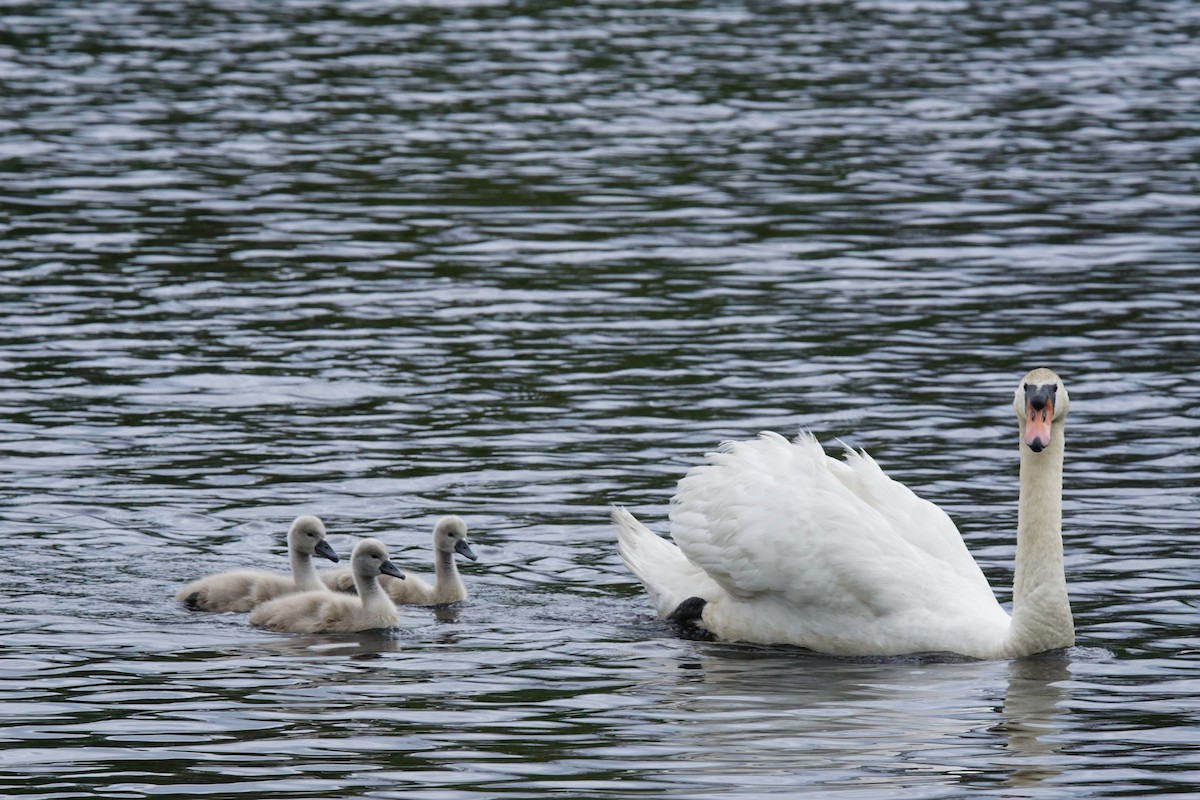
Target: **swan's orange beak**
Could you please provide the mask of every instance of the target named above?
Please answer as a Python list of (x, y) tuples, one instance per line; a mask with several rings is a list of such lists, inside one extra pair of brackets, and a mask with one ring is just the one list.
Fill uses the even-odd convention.
[(1026, 445), (1035, 452), (1040, 452), (1050, 443), (1051, 435), (1051, 421), (1053, 417), (1053, 398), (1045, 400), (1040, 409), (1035, 407), (1035, 403), (1031, 400), (1027, 401), (1026, 408), (1026, 419), (1024, 440)]

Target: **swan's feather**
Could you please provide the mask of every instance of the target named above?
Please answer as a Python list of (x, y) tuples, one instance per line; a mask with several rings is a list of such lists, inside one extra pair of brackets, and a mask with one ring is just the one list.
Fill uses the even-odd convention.
[(627, 510), (620, 506), (614, 506), (611, 513), (618, 535), (618, 551), (625, 565), (644, 585), (660, 617), (666, 617), (677, 609), (681, 603), (691, 597), (710, 598), (720, 590), (716, 583), (699, 567), (688, 560), (677, 546), (646, 528)]
[[(432, 583), (404, 568), (405, 577), (403, 580), (387, 576), (380, 576), (379, 581), (381, 587), (396, 605), (438, 605), (462, 601), (467, 596), (461, 580), (444, 579), (440, 594), (436, 582)], [(335, 591), (346, 593), (355, 593), (355, 588), (352, 574), (349, 569), (323, 570), (319, 575), (327, 587)]]
[[(847, 464), (830, 459), (812, 436), (800, 436), (793, 444), (777, 434), (765, 433), (751, 441), (726, 443), (681, 480), (671, 508), (672, 535), (683, 557), (671, 570), (695, 583), (687, 567), (698, 568), (720, 589), (705, 612), (704, 623), (722, 638), (798, 644), (830, 652), (910, 652), (943, 649), (942, 644), (967, 638), (1002, 636), (1009, 622), (947, 515), (887, 477), (869, 457), (855, 456)], [(652, 595), (670, 593), (657, 578)]]
[(466, 596), (466, 591), (456, 570), (453, 576), (431, 583), (420, 576), (406, 571), (404, 580), (381, 576), (380, 585), (396, 605), (441, 605), (462, 601)]
[(355, 597), (322, 589), (282, 597), (263, 604), (252, 611), (250, 620), (252, 624), (271, 630), (300, 633), (351, 632), (391, 627), (398, 623), (398, 614), (390, 603), (365, 606)]
[(846, 448), (844, 464), (827, 458), (834, 475), (862, 500), (884, 516), (893, 530), (913, 545), (957, 572), (966, 581), (975, 583), (988, 598), (992, 596), (990, 585), (967, 548), (958, 529), (945, 511), (935, 504), (917, 496), (911, 489), (886, 475), (873, 458), (864, 451)]
[(177, 592), (176, 599), (192, 610), (220, 612), (245, 612), (264, 602), (298, 591), (296, 584), (292, 577), (262, 570), (239, 570), (210, 575), (187, 584)]
[(324, 570), (318, 573), (320, 579), (325, 585), (329, 589), (333, 591), (352, 594), (356, 592), (353, 576), (351, 569), (347, 567), (338, 569)]

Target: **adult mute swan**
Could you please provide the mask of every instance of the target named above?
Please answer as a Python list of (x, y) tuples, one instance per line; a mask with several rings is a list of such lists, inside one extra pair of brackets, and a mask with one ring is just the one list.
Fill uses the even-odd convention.
[(1061, 507), (1064, 425), (1070, 399), (1056, 373), (1035, 368), (1017, 386), (1013, 404), (1020, 430), (1020, 489), (1012, 616), (1003, 610), (950, 518), (940, 509), (886, 476), (874, 460), (863, 452), (848, 452), (844, 462), (829, 458), (812, 435), (803, 434), (792, 443), (770, 432), (750, 441), (726, 443), (680, 481), (670, 511), (673, 544), (649, 531), (621, 506), (612, 510), (622, 560), (644, 585), (661, 617), (698, 626), (721, 640), (794, 645), (833, 655), (873, 655), (946, 652), (982, 659), (1020, 656), (1073, 645), (1074, 629), (1065, 580), (1061, 532)]
[(192, 610), (235, 612), (246, 612), (265, 601), (291, 593), (324, 588), (312, 561), (313, 554), (336, 562), (340, 559), (326, 540), (326, 530), (320, 518), (304, 514), (294, 520), (288, 534), (289, 553), (292, 576), (261, 570), (239, 570), (210, 575), (187, 584), (177, 592), (176, 599)]
[(320, 589), (281, 597), (258, 606), (250, 615), (251, 624), (277, 631), (300, 633), (355, 632), (396, 626), (399, 620), (395, 606), (379, 586), (378, 577), (383, 574), (403, 579), (404, 575), (389, 559), (387, 548), (380, 540), (369, 538), (359, 542), (351, 554), (351, 568), (358, 597), (336, 593), (322, 585)]
[[(411, 573), (407, 573), (403, 581), (382, 577), (379, 582), (393, 602), (399, 605), (440, 605), (459, 602), (467, 598), (467, 590), (462, 581), (453, 554), (458, 553), (474, 562), (477, 558), (468, 541), (466, 523), (456, 515), (448, 515), (440, 518), (434, 529), (433, 536), (435, 580), (433, 584)], [(330, 589), (347, 592), (355, 591), (350, 570), (340, 569), (321, 572), (321, 578)]]

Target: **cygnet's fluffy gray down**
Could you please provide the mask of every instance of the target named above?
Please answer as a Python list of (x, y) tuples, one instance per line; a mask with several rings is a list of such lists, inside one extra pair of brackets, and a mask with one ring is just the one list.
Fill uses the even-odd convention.
[(266, 601), (295, 592), (316, 590), (325, 588), (312, 562), (312, 556), (317, 555), (335, 562), (340, 559), (326, 540), (326, 530), (321, 520), (315, 516), (305, 515), (296, 518), (289, 531), (288, 538), (292, 576), (261, 570), (239, 570), (210, 575), (189, 583), (177, 592), (176, 599), (192, 610), (223, 612), (245, 612)]
[[(441, 518), (435, 526), (433, 536), (433, 546), (435, 558), (435, 579), (433, 584), (411, 573), (406, 573), (406, 579), (401, 581), (386, 577), (380, 577), (380, 584), (396, 605), (439, 605), (459, 602), (466, 599), (467, 591), (458, 571), (454, 556), (455, 552), (473, 561), (477, 558), (468, 541), (466, 523), (456, 515), (449, 515)], [(343, 592), (354, 591), (353, 577), (349, 568), (322, 571), (321, 578), (329, 588)]]
[(379, 585), (378, 577), (382, 574), (404, 579), (403, 573), (389, 561), (387, 547), (377, 539), (365, 539), (355, 546), (351, 560), (351, 570), (358, 596), (331, 592), (327, 588), (285, 596), (260, 605), (250, 615), (251, 624), (275, 631), (301, 633), (351, 632), (393, 627), (398, 624), (399, 618), (395, 606)]

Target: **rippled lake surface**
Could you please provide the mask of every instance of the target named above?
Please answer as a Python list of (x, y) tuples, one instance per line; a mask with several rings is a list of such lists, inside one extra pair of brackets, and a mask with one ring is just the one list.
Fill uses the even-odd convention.
[[(1190, 2), (877, 2), (717, 3), (17, 2), (0, 10), (0, 594), (0, 793), (16, 797), (714, 797), (1110, 797), (1200, 791), (1200, 557), (1197, 552), (1200, 404), (1200, 10)], [(687, 641), (659, 620), (615, 553), (607, 505), (624, 502), (661, 533), (675, 481), (721, 440), (804, 429), (869, 450), (891, 474), (949, 511), (1004, 602), (1011, 584), (1017, 457), (1011, 393), (1022, 373), (1051, 365), (1071, 387), (1064, 536), (1079, 646), (1060, 654), (1004, 662), (826, 658), (795, 651)], [(385, 539), (406, 569), (428, 572), (430, 528), (446, 512), (467, 518), (480, 560), (462, 567), (472, 598), (458, 609), (406, 608), (400, 630), (351, 636), (287, 636), (254, 630), (242, 615), (193, 615), (172, 600), (176, 587), (203, 573), (245, 566), (286, 568), (284, 532), (297, 513), (320, 514), (342, 556), (365, 534)]]

